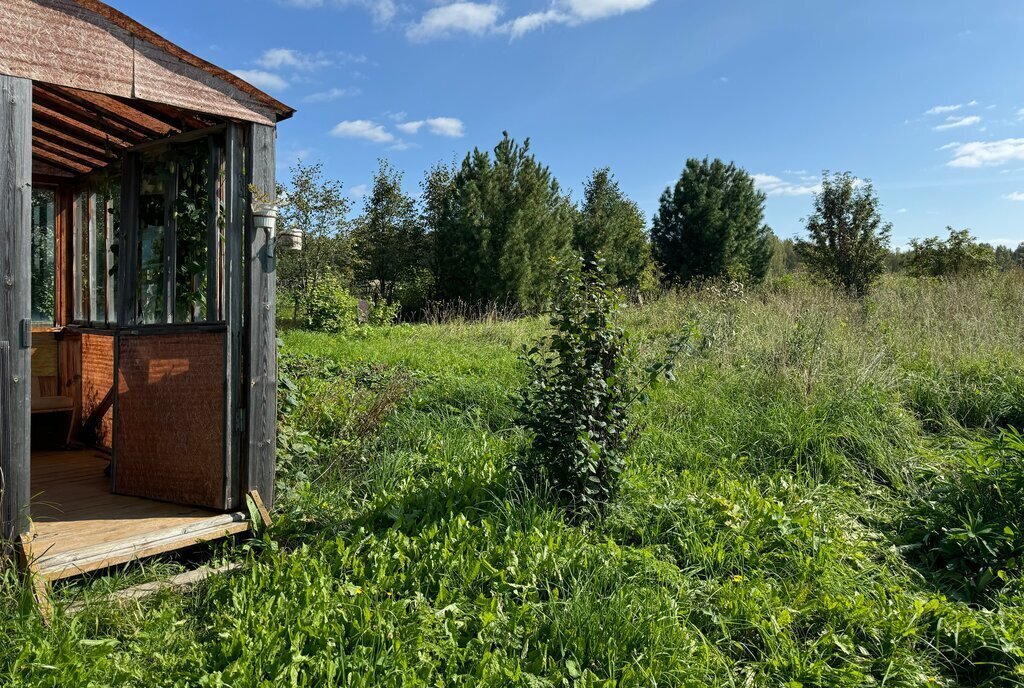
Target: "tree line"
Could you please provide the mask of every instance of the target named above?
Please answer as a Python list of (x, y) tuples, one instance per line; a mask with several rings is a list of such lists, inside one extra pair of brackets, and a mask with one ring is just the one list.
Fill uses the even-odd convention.
[(402, 173), (382, 159), (358, 216), (350, 220), (352, 205), (340, 182), (325, 178), (321, 164), (293, 166), (290, 184), (279, 189), (281, 230), (298, 229), (303, 233), (303, 250), (279, 252), (278, 285), (295, 318), (310, 321), (325, 309), (354, 308), (357, 295), (391, 318), (401, 312), (410, 318), (432, 301), (503, 304), (528, 313), (543, 308), (565, 258), (603, 259), (606, 278), (612, 286), (638, 295), (660, 287), (713, 278), (759, 282), (773, 276), (802, 270), (860, 297), (887, 270), (934, 277), (986, 269), (1024, 266), (1024, 243), (1015, 250), (977, 243), (967, 230), (949, 230), (949, 237), (914, 240), (908, 253), (894, 252), (890, 245), (891, 224), (884, 221), (873, 185), (848, 173), (824, 174), (801, 238), (780, 240), (764, 221), (765, 197), (746, 170), (718, 159), (688, 159), (679, 180), (663, 192), (649, 231), (641, 208), (623, 192), (610, 169), (598, 169), (586, 180), (579, 204), (574, 202), (531, 150), (529, 140), (519, 143), (506, 134), (492, 151), (473, 149), (458, 163), (434, 165), (425, 175), (417, 199), (404, 192)]

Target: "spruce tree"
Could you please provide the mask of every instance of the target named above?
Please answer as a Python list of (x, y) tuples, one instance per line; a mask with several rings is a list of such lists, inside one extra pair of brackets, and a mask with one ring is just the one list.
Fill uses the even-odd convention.
[(570, 248), (572, 232), (572, 207), (548, 169), (539, 163), (529, 150), (529, 139), (520, 146), (506, 134), (491, 155), (478, 149), (469, 153), (447, 183), (442, 167), (432, 170), (424, 184), (426, 213), (430, 218), (434, 251), (435, 282), (438, 296), (446, 300), (459, 299), (476, 303), (487, 302), (512, 303), (531, 311), (541, 308), (554, 280), (556, 271), (554, 260), (564, 257)]
[(645, 220), (637, 204), (624, 194), (608, 168), (595, 170), (585, 185), (583, 202), (574, 229), (574, 250), (588, 260), (592, 260), (599, 256), (603, 259), (605, 278), (614, 286), (632, 289), (641, 287), (645, 277), (652, 275), (651, 249), (646, 232)]
[(763, 224), (765, 195), (756, 189), (753, 178), (745, 171), (731, 163), (706, 158), (702, 160), (690, 159), (676, 185), (665, 190), (661, 198), (659, 211), (654, 219), (651, 236), (655, 259), (660, 265), (668, 282), (683, 283), (700, 278), (730, 277), (760, 281), (767, 273), (773, 255), (769, 228)]

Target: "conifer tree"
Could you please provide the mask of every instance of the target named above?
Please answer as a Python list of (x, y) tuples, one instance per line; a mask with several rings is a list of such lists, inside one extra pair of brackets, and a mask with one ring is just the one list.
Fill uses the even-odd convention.
[(744, 170), (731, 163), (706, 158), (702, 160), (690, 159), (678, 182), (663, 193), (658, 214), (654, 219), (651, 235), (655, 259), (661, 267), (668, 282), (684, 283), (697, 278), (733, 277), (761, 281), (767, 273), (772, 257), (770, 230), (763, 222), (765, 195), (756, 189), (753, 178)]

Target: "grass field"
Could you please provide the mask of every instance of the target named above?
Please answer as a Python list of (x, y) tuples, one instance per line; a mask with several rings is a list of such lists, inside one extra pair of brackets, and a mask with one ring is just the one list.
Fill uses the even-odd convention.
[(215, 579), (187, 596), (166, 594), (139, 606), (90, 605), (77, 617), (64, 616), (62, 605), (163, 571), (139, 567), (62, 590), (51, 629), (29, 612), (27, 595), (9, 576), (0, 586), (0, 686), (478, 686), (1024, 686), (1024, 575), (1019, 557), (1024, 503), (1024, 448), (999, 430), (1024, 426), (1024, 277), (1010, 274), (969, 281), (929, 282), (890, 278), (866, 303), (853, 302), (795, 280), (752, 292), (726, 287), (671, 295), (623, 314), (640, 362), (657, 359), (685, 323), (697, 323), (700, 345), (680, 363), (675, 382), (660, 384), (637, 414), (639, 433), (623, 488), (603, 519), (577, 525), (522, 487), (512, 466), (527, 441), (517, 426), (515, 392), (524, 381), (517, 350), (543, 334), (545, 321), (381, 327), (341, 338), (298, 331), (284, 332), (284, 366), (296, 384), (282, 396), (288, 419), (282, 433), (280, 496), (275, 527), (243, 548), (217, 555), (248, 560), (243, 573)]

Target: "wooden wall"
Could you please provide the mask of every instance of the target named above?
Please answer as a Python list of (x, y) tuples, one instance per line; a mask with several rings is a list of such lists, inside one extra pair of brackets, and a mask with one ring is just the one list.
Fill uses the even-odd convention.
[[(265, 230), (255, 228), (250, 217), (247, 226), (247, 250), (248, 274), (247, 297), (248, 349), (247, 353), (248, 375), (248, 450), (247, 473), (249, 488), (258, 490), (267, 506), (273, 504), (276, 454), (277, 388), (276, 309), (276, 269), (273, 242)], [(275, 162), (276, 128), (252, 124), (249, 149), (252, 187), (271, 200), (275, 200)]]
[(0, 368), (3, 376), (0, 382), (0, 470), (3, 480), (0, 498), (0, 536), (11, 538), (27, 531), (30, 488), (30, 382), (31, 311), (30, 296), (31, 150), (32, 88), (29, 80), (0, 76), (0, 341), (7, 345), (0, 348)]

